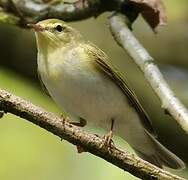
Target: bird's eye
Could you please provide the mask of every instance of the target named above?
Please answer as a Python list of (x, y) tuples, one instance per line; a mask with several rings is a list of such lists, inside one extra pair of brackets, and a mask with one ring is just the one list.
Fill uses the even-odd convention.
[(63, 27), (61, 25), (57, 25), (55, 28), (58, 32), (62, 32), (63, 31)]

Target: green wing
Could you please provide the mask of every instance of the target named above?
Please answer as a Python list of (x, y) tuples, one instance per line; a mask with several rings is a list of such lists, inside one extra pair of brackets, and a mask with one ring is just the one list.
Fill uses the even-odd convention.
[(152, 126), (152, 124), (147, 114), (139, 102), (134, 92), (130, 90), (126, 83), (122, 78), (121, 76), (107, 61), (108, 58), (104, 52), (91, 43), (89, 42), (87, 46), (84, 44), (83, 48), (85, 49), (89, 56), (94, 56), (91, 58), (95, 59), (95, 65), (99, 68), (107, 75), (108, 75), (111, 80), (118, 85), (118, 86), (123, 92), (126, 96), (129, 101), (130, 105), (136, 110), (139, 115), (140, 118), (143, 125), (152, 135), (157, 136)]

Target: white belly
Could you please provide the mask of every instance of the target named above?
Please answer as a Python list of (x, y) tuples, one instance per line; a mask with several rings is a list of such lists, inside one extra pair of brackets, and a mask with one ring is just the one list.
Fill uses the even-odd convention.
[(51, 65), (47, 67), (44, 62), (39, 60), (38, 65), (42, 80), (49, 92), (52, 97), (59, 106), (72, 117), (76, 119), (80, 117), (97, 126), (99, 126), (107, 130), (110, 130), (111, 124), (111, 120), (114, 119), (115, 121), (114, 132), (118, 135), (125, 139), (135, 147), (138, 143), (138, 142), (143, 143), (143, 136), (139, 136), (142, 134), (144, 135), (144, 129), (141, 124), (138, 115), (133, 107), (128, 104), (127, 98), (120, 88), (106, 75), (97, 70), (93, 67), (91, 63), (87, 62), (80, 61), (79, 58), (72, 59), (67, 57), (68, 58), (59, 64), (54, 65), (53, 60), (51, 61)]
[(99, 122), (104, 121), (110, 121), (111, 119), (121, 115), (121, 113), (125, 113), (127, 117), (127, 120), (135, 117), (135, 110), (127, 105), (127, 101), (126, 97), (118, 86), (106, 75), (98, 71), (93, 67), (91, 63), (81, 61), (77, 58), (73, 59), (69, 59), (67, 55), (66, 61), (58, 65), (54, 65), (52, 60), (51, 66), (45, 67), (44, 63), (41, 65), (39, 60), (39, 71), (41, 75), (42, 80), (48, 90), (50, 94), (53, 98), (65, 111), (73, 116), (81, 117), (89, 121)]

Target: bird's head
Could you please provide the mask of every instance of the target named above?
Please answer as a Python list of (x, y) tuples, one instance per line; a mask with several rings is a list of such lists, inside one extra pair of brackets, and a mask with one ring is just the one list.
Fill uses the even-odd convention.
[(39, 22), (36, 24), (29, 24), (30, 27), (35, 30), (37, 40), (37, 44), (42, 47), (45, 48), (45, 46), (52, 47), (60, 47), (69, 43), (74, 43), (81, 40), (82, 39), (81, 35), (78, 31), (67, 25), (64, 21), (56, 19), (48, 19)]

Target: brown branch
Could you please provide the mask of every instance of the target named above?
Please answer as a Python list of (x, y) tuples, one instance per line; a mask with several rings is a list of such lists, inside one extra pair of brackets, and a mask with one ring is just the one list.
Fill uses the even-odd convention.
[(186, 133), (188, 134), (188, 111), (184, 105), (181, 102), (175, 95), (168, 85), (156, 64), (154, 63), (154, 59), (150, 56), (146, 49), (140, 44), (128, 27), (129, 23), (128, 19), (124, 16), (120, 14), (117, 14), (111, 17), (109, 22), (111, 31), (116, 41), (130, 56), (139, 67), (142, 71), (144, 73), (145, 77), (150, 84), (154, 91), (156, 93), (160, 100), (165, 113), (167, 113), (172, 116)]
[(46, 111), (43, 109), (34, 105), (31, 103), (11, 94), (6, 91), (0, 89), (0, 112), (3, 111), (6, 113), (11, 113), (35, 124), (58, 136), (62, 139), (66, 140), (71, 143), (79, 146), (83, 148), (84, 150), (102, 158), (120, 168), (131, 173), (133, 175), (143, 179), (148, 179), (148, 180), (152, 179), (171, 180), (183, 180), (183, 178), (179, 177), (161, 169), (147, 162), (128, 152), (124, 151), (124, 152), (120, 150), (113, 146), (109, 149), (104, 147), (100, 149), (100, 146), (103, 141), (103, 139), (95, 135), (86, 132), (75, 126), (70, 124), (62, 119), (51, 113)]
[[(121, 0), (79, 0), (74, 3), (68, 3), (58, 0), (41, 1), (29, 0), (0, 0), (0, 6), (4, 12), (5, 12), (20, 18), (20, 22), (16, 24), (23, 26), (26, 21), (28, 23), (35, 23), (40, 20), (44, 19), (53, 18), (57, 18), (61, 19), (65, 21), (73, 21), (80, 20), (92, 17), (96, 17), (100, 15), (102, 13), (106, 11), (110, 11), (118, 9), (118, 8), (120, 4)], [(24, 23), (23, 22), (23, 18), (25, 22)]]

